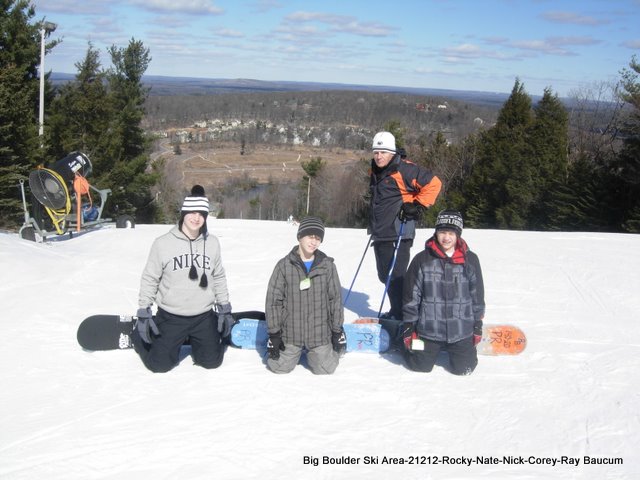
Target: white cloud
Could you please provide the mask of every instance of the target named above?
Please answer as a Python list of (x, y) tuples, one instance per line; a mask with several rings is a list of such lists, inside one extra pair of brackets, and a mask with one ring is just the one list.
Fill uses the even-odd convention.
[(640, 49), (640, 39), (634, 39), (636, 40), (631, 40), (621, 43), (621, 46), (635, 50)]
[(520, 60), (520, 58), (513, 55), (509, 55), (503, 52), (496, 50), (487, 50), (483, 49), (477, 45), (467, 43), (456, 46), (443, 48), (441, 52), (442, 57), (441, 60), (446, 63), (469, 63), (470, 60), (487, 58), (497, 60)]
[(220, 15), (224, 13), (223, 9), (214, 5), (210, 0), (182, 0), (178, 1), (172, 0), (132, 0), (131, 3), (147, 10), (158, 12), (177, 12), (187, 14), (193, 14), (197, 15), (202, 14), (207, 14)]
[(523, 50), (527, 50), (537, 52), (543, 54), (565, 56), (572, 56), (577, 54), (566, 48), (568, 46), (589, 46), (601, 43), (601, 41), (589, 37), (579, 36), (568, 36), (566, 37), (551, 37), (541, 40), (534, 40), (516, 41), (509, 43), (512, 47)]
[(282, 3), (276, 0), (259, 0), (251, 4), (254, 12), (261, 13), (265, 13), (269, 11), (283, 7)]
[(92, 0), (88, 0), (81, 2), (74, 0), (40, 0), (36, 2), (38, 10), (42, 9), (51, 12), (62, 14), (66, 13), (76, 15), (104, 15), (109, 14), (112, 4), (108, 2)]
[(553, 23), (571, 24), (589, 26), (594, 26), (607, 24), (611, 22), (606, 19), (587, 16), (565, 11), (550, 11), (542, 14), (541, 18)]
[(236, 30), (228, 29), (223, 29), (216, 30), (215, 34), (222, 37), (241, 38), (245, 37), (244, 33)]
[(369, 36), (380, 37), (389, 36), (396, 28), (375, 22), (364, 22), (358, 21), (355, 17), (317, 12), (298, 11), (287, 15), (284, 20), (288, 23), (309, 22), (316, 22), (330, 26), (330, 30), (334, 32), (353, 34), (353, 35), (371, 37)]
[(602, 42), (591, 37), (579, 36), (557, 36), (555, 37), (548, 37), (547, 41), (553, 45), (576, 45), (580, 46), (589, 45), (594, 45)]

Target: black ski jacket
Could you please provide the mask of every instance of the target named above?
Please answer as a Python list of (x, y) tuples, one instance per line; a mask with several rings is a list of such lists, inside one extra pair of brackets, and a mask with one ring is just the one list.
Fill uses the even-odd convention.
[(415, 256), (408, 269), (404, 281), (403, 304), (403, 321), (408, 322), (416, 322), (417, 335), (429, 340), (454, 343), (469, 337), (474, 334), (474, 327), (481, 329), (485, 308), (483, 279), (479, 260), (476, 254), (470, 251), (465, 241), (459, 237), (454, 255), (450, 258), (441, 251), (434, 236), (426, 242), (426, 248)]
[[(442, 186), (440, 179), (424, 168), (403, 158), (397, 153), (389, 164), (383, 169), (378, 168), (373, 159), (371, 163), (370, 180), (370, 197), (369, 232), (373, 237), (373, 241), (390, 241), (397, 240), (400, 230), (400, 222), (398, 215), (404, 202), (417, 203), (425, 207), (429, 207), (434, 204)], [(415, 221), (407, 221), (403, 231), (403, 239), (413, 239), (415, 235)]]

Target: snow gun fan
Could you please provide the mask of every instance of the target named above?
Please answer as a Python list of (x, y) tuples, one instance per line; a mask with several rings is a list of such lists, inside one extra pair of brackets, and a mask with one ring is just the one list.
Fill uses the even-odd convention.
[[(25, 180), (21, 179), (20, 183), (25, 221), (19, 232), (21, 238), (32, 241), (45, 241), (50, 234), (62, 235), (68, 232), (71, 239), (74, 232), (87, 231), (113, 221), (102, 216), (108, 197), (113, 191), (109, 188), (99, 189), (89, 184), (86, 178), (92, 173), (92, 163), (83, 152), (74, 151), (57, 161), (49, 168), (39, 167), (30, 173), (28, 181), (32, 197), (33, 216), (29, 214), (25, 189)], [(116, 228), (135, 228), (135, 221), (131, 215), (123, 214), (114, 219)], [(92, 191), (97, 194), (96, 201), (92, 200)]]
[(71, 200), (71, 190), (75, 195), (77, 202), (77, 227), (79, 232), (81, 222), (80, 215), (82, 214), (81, 199), (82, 195), (89, 195), (89, 185), (85, 177), (91, 173), (92, 167), (90, 160), (86, 155), (80, 152), (72, 152), (55, 163), (51, 169), (41, 167), (29, 174), (29, 186), (34, 196), (45, 208), (59, 235), (64, 233), (64, 223), (72, 209)]

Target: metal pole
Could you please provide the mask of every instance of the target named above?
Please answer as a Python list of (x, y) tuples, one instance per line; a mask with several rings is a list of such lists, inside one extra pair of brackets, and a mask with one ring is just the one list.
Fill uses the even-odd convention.
[(384, 303), (386, 295), (388, 291), (393, 270), (395, 266), (398, 252), (402, 238), (405, 224), (404, 220), (401, 224), (399, 234), (395, 248), (394, 253), (389, 271), (386, 281), (383, 295), (378, 314), (378, 318), (380, 318)]
[(356, 272), (352, 281), (348, 292), (343, 303), (343, 306), (345, 306), (349, 297), (356, 279), (369, 247), (370, 247), (371, 242), (372, 238), (372, 235), (370, 235), (368, 241), (361, 259), (356, 271)]
[(43, 148), (44, 144), (43, 136), (44, 132), (44, 94), (45, 62), (45, 35), (54, 31), (57, 27), (56, 23), (48, 22), (43, 22), (40, 30), (41, 40), (41, 46), (40, 53), (41, 57), (40, 66), (40, 73), (39, 110), (39, 127), (40, 147)]
[(24, 180), (20, 179), (19, 183), (20, 183), (21, 192), (23, 204), (24, 214), (24, 225), (27, 225), (29, 222), (29, 216), (26, 199), (24, 185)]
[(44, 70), (45, 48), (45, 43), (44, 39), (46, 31), (44, 24), (40, 30), (41, 38), (41, 49), (40, 56), (41, 54), (40, 71), (40, 80), (39, 103), (39, 129), (40, 143), (41, 149), (43, 146), (43, 139), (42, 139), (44, 131), (43, 127), (44, 119)]

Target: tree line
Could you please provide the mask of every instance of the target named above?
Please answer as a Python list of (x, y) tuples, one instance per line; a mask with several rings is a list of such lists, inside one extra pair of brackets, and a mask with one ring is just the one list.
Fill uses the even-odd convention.
[[(0, 11), (0, 199), (0, 228), (15, 228), (22, 219), (22, 205), (18, 186), (38, 164), (46, 166), (76, 149), (87, 153), (93, 164), (92, 184), (114, 191), (106, 211), (135, 215), (137, 221), (174, 221), (178, 205), (161, 205), (152, 192), (160, 187), (177, 190), (176, 186), (166, 185), (166, 161), (150, 162), (152, 137), (149, 132), (170, 123), (187, 122), (186, 118), (171, 117), (167, 112), (183, 112), (188, 104), (189, 120), (240, 117), (242, 121), (256, 121), (256, 134), (249, 139), (255, 143), (275, 137), (259, 135), (269, 122), (284, 123), (294, 130), (314, 126), (330, 128), (351, 127), (370, 133), (384, 129), (392, 132), (411, 160), (431, 168), (445, 183), (438, 204), (424, 214), (423, 226), (431, 225), (438, 210), (443, 207), (461, 209), (470, 227), (542, 230), (590, 230), (620, 232), (640, 231), (640, 67), (634, 55), (607, 99), (587, 94), (566, 106), (549, 87), (535, 105), (518, 78), (510, 95), (491, 122), (476, 122), (477, 112), (463, 104), (448, 102), (452, 107), (446, 112), (424, 108), (413, 97), (348, 92), (320, 92), (218, 95), (204, 101), (202, 97), (153, 97), (142, 80), (151, 59), (150, 51), (133, 37), (126, 47), (112, 46), (106, 51), (112, 66), (104, 68), (98, 51), (89, 43), (85, 57), (76, 63), (77, 73), (74, 80), (55, 88), (45, 79), (45, 135), (38, 136), (38, 75), (41, 20), (35, 21), (35, 8), (26, 0), (3, 1)], [(369, 137), (355, 134), (352, 147), (363, 151), (361, 161), (339, 172), (323, 163), (321, 156), (303, 166), (305, 174), (298, 183), (283, 185), (274, 181), (245, 190), (243, 215), (272, 219), (293, 213), (300, 217), (308, 212), (322, 217), (331, 226), (363, 226), (367, 224)], [(220, 202), (223, 216), (237, 216), (236, 206), (227, 200), (238, 194), (232, 187), (213, 193)], [(244, 149), (248, 136), (229, 137)], [(59, 41), (47, 37), (46, 52), (51, 51)], [(320, 103), (333, 108), (316, 108)]]
[(633, 232), (640, 232), (640, 80), (640, 65), (634, 55), (628, 67), (621, 71), (621, 79), (613, 88), (611, 98), (602, 105), (593, 99), (581, 106), (578, 101), (575, 111), (569, 111), (548, 87), (539, 102), (534, 106), (521, 81), (517, 80), (509, 97), (500, 111), (495, 125), (455, 146), (433, 146), (421, 157), (425, 163), (434, 165), (445, 156), (439, 170), (445, 172), (446, 189), (440, 201), (463, 211), (469, 226), (480, 228), (543, 230)]
[(285, 142), (291, 143), (296, 136), (309, 143), (314, 136), (320, 146), (338, 146), (343, 148), (364, 149), (369, 147), (369, 139), (363, 136), (377, 131), (385, 120), (380, 119), (400, 118), (415, 131), (426, 132), (443, 132), (449, 140), (460, 139), (477, 129), (480, 124), (494, 122), (497, 108), (492, 105), (462, 102), (457, 100), (411, 94), (329, 90), (325, 91), (309, 91), (232, 93), (209, 95), (150, 95), (146, 101), (145, 127), (151, 130), (160, 131), (202, 124), (214, 131), (217, 123), (226, 124), (224, 129), (215, 130), (215, 137), (227, 140), (243, 140), (248, 144), (277, 144)]
[[(423, 215), (421, 226), (431, 226), (440, 208), (457, 208), (464, 214), (468, 226), (478, 228), (579, 231), (640, 232), (640, 66), (634, 56), (628, 67), (621, 70), (621, 80), (615, 85), (596, 85), (594, 90), (575, 91), (571, 102), (562, 102), (549, 87), (535, 104), (520, 80), (516, 79), (512, 92), (499, 111), (495, 123), (453, 142), (441, 131), (422, 131), (404, 118), (386, 120), (379, 128), (394, 133), (397, 145), (404, 149), (409, 159), (433, 170), (443, 181), (443, 191), (436, 205)], [(256, 193), (250, 200), (265, 212), (279, 211), (280, 220), (290, 212), (303, 217), (310, 202), (313, 214), (320, 216), (330, 225), (366, 227), (368, 218), (368, 173), (370, 162), (368, 142), (361, 161), (343, 172), (321, 162), (311, 166), (298, 184), (276, 186), (270, 182), (268, 191)], [(238, 204), (232, 189), (226, 202)], [(244, 212), (251, 212), (256, 219), (259, 212), (245, 208)], [(269, 193), (277, 189), (280, 198)]]

